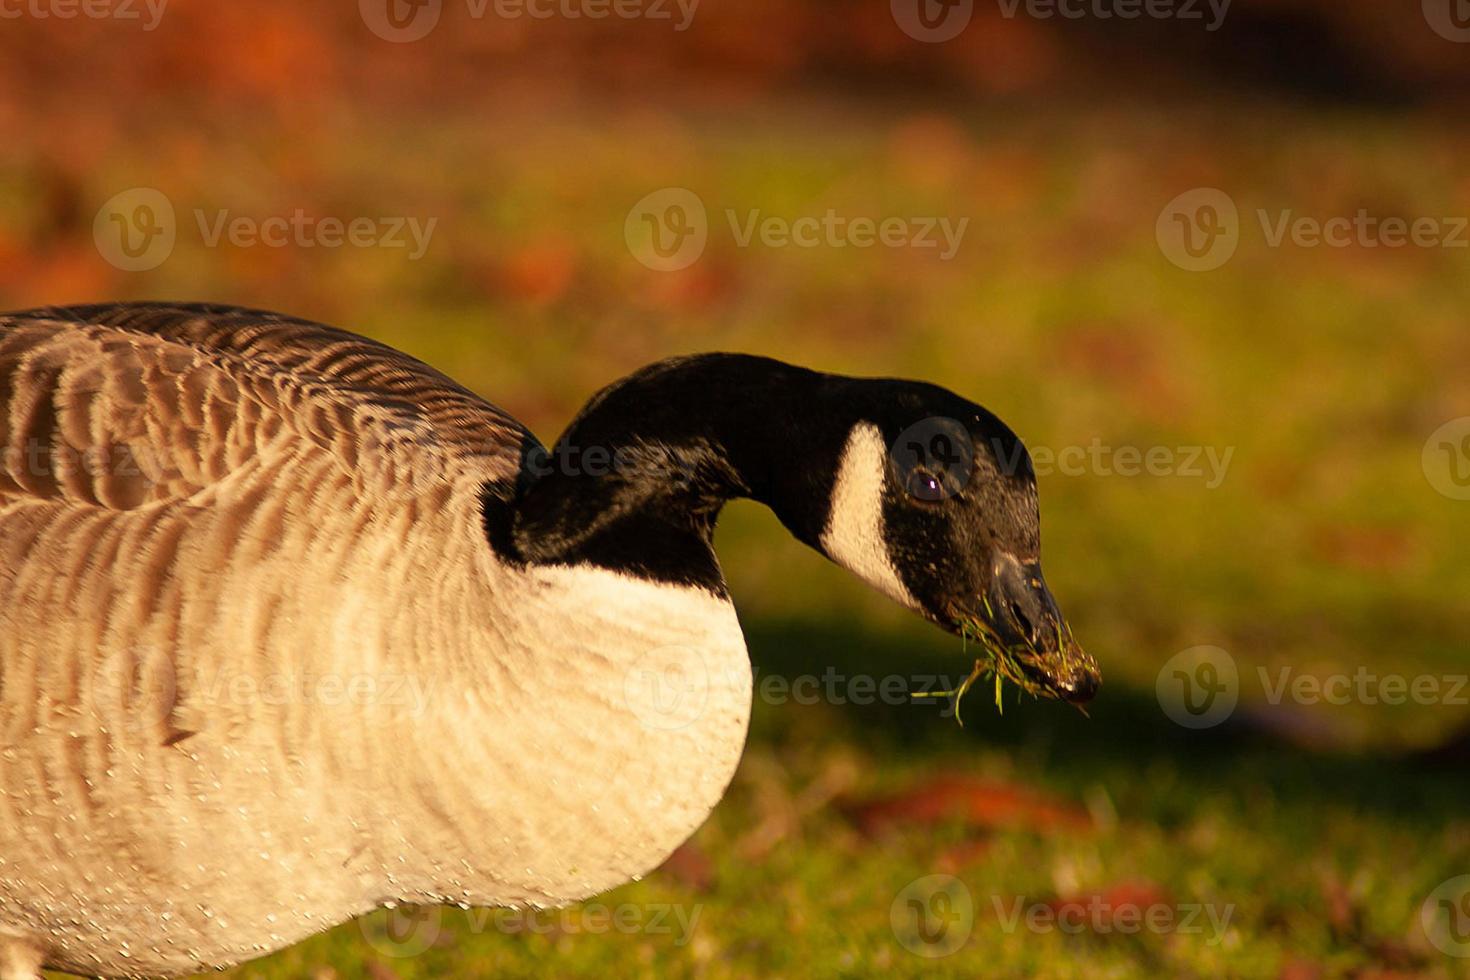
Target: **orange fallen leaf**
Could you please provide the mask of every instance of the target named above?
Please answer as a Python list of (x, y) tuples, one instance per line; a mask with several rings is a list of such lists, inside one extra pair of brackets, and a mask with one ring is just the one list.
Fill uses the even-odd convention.
[(901, 825), (930, 825), (954, 821), (977, 829), (1023, 829), (1043, 833), (1091, 830), (1093, 825), (1088, 813), (1076, 805), (1022, 785), (960, 776), (939, 776), (899, 793), (851, 803), (843, 809), (864, 833), (873, 834)]
[(1069, 917), (1097, 925), (1101, 930), (1115, 927), (1120, 914), (1135, 921), (1153, 906), (1170, 904), (1171, 900), (1167, 892), (1156, 883), (1146, 880), (1123, 881), (1100, 891), (1081, 893), (1055, 899), (1047, 903), (1059, 917)]
[(1320, 980), (1324, 975), (1324, 971), (1321, 965), (1300, 959), (1292, 959), (1284, 964), (1277, 980)]

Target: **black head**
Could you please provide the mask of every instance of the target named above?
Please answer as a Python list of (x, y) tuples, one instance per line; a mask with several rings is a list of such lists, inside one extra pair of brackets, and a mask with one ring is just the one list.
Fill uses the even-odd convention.
[[(947, 630), (980, 639), (1002, 672), (1033, 692), (1080, 702), (1089, 699), (1099, 684), (1096, 663), (1079, 649), (1041, 575), (1036, 482), (1029, 455), (1015, 434), (987, 410), (934, 385), (891, 379), (860, 379), (817, 373), (757, 356), (711, 354), (660, 362), (609, 387), (592, 399), (548, 454), (534, 446), (515, 504), (510, 540), (521, 557), (534, 561), (595, 564), (640, 576), (723, 591), (724, 583), (710, 542), (718, 509), (731, 497), (750, 497), (768, 505), (796, 537)], [(585, 464), (595, 451), (600, 467)]]

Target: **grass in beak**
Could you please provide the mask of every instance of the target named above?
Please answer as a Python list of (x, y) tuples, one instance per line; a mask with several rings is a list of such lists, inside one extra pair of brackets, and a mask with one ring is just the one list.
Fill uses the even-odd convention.
[[(974, 663), (974, 668), (957, 689), (946, 691), (911, 692), (912, 698), (954, 697), (953, 705), (956, 719), (960, 727), (964, 727), (960, 709), (961, 700), (975, 681), (985, 674), (985, 663), (978, 659)], [(998, 709), (1004, 711), (1001, 702), (1001, 687), (999, 675), (997, 675), (996, 692), (996, 701)]]
[[(995, 702), (998, 712), (1003, 713), (1003, 687), (1006, 680), (1011, 681), (1021, 691), (1038, 697), (1048, 693), (1027, 676), (1021, 668), (1019, 656), (1029, 651), (1023, 646), (1007, 646), (984, 621), (977, 619), (958, 620), (961, 638), (966, 648), (972, 639), (979, 644), (985, 656), (975, 660), (973, 670), (956, 689), (948, 691), (918, 692), (912, 694), (914, 698), (931, 697), (952, 697), (956, 720), (962, 728), (963, 722), (960, 710), (961, 701), (977, 680), (988, 675), (994, 678)], [(991, 612), (986, 600), (987, 613)]]

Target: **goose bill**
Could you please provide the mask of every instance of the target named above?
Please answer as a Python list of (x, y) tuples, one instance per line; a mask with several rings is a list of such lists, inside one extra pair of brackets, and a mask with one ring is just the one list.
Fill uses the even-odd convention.
[(957, 633), (979, 641), (991, 658), (993, 670), (1032, 694), (1082, 704), (1092, 699), (1102, 680), (1095, 660), (1078, 645), (1043, 578), (1038, 562), (1024, 562), (1007, 555), (995, 560), (989, 591), (978, 599), (978, 607), (956, 615)]

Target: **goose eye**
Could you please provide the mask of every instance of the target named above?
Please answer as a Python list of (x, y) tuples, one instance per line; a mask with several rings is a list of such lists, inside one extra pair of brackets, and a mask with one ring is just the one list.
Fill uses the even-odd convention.
[(968, 431), (957, 420), (941, 417), (932, 417), (920, 421), (903, 430), (890, 447), (889, 453), (896, 481), (911, 498), (928, 503), (937, 503), (962, 492), (974, 469), (975, 451)]
[(932, 502), (942, 500), (946, 495), (942, 482), (935, 475), (922, 471), (916, 471), (910, 475), (907, 488), (910, 494), (919, 499)]

